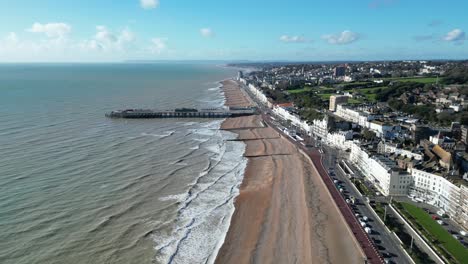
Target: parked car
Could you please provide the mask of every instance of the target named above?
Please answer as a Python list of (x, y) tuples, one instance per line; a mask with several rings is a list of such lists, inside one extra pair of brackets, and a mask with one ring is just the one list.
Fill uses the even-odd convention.
[(372, 229), (368, 227), (365, 227), (365, 231), (367, 234), (371, 234), (372, 233)]
[(441, 225), (443, 225), (445, 223), (441, 220), (437, 220), (437, 223)]

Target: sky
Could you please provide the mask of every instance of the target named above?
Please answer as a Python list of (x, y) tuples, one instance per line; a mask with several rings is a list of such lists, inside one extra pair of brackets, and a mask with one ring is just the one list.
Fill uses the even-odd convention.
[(115, 62), (129, 60), (211, 60), (298, 61), (377, 60), (423, 59), (468, 59), (468, 1), (464, 0), (284, 0), (83, 0), (27, 0), (0, 0), (0, 62)]

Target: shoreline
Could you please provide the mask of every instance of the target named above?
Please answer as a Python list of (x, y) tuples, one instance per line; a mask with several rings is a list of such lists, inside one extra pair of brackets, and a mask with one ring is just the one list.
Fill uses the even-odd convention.
[[(266, 125), (261, 116), (230, 118), (223, 121), (220, 129), (236, 133), (239, 141), (243, 141), (246, 146), (244, 154), (248, 161), (239, 190), (239, 194), (234, 201), (234, 209), (228, 231), (220, 248), (216, 253), (215, 263), (289, 263), (293, 262), (306, 263), (342, 263), (361, 263), (363, 259), (362, 252), (353, 237), (320, 178), (312, 175), (317, 172), (310, 159), (272, 128)], [(236, 82), (232, 80), (222, 81), (226, 106), (252, 104), (251, 99), (246, 97)]]

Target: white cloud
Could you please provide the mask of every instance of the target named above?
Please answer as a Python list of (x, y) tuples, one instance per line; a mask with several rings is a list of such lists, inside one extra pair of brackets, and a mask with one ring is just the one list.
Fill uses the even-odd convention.
[(106, 26), (97, 26), (96, 28), (97, 32), (94, 37), (97, 41), (105, 43), (113, 43), (117, 41), (118, 40), (116, 36), (111, 32), (110, 32)]
[(214, 33), (211, 28), (202, 28), (201, 30), (200, 28), (200, 33), (202, 36), (207, 38), (214, 37), (215, 34)]
[(136, 37), (135, 38), (135, 34), (132, 31), (127, 28), (123, 29), (125, 30), (122, 30), (120, 35), (118, 39), (119, 42), (122, 43), (129, 43), (134, 41)]
[(347, 30), (344, 31), (338, 34), (331, 34), (322, 36), (322, 39), (326, 40), (329, 44), (338, 45), (350, 44), (356, 41), (360, 38), (359, 34)]
[(43, 24), (35, 22), (27, 31), (34, 33), (43, 33), (47, 36), (51, 38), (62, 38), (71, 32), (71, 26), (65, 23), (51, 23)]
[(9, 45), (15, 45), (20, 42), (19, 41), (17, 34), (15, 32), (11, 32), (6, 36), (5, 40), (5, 44), (6, 43)]
[(159, 5), (159, 0), (140, 0), (140, 4), (143, 9), (153, 9), (158, 7)]
[(459, 42), (459, 43), (463, 42), (466, 38), (465, 32), (459, 29), (454, 29), (446, 34), (443, 38), (443, 40), (450, 42)]
[(28, 62), (35, 61), (112, 61), (126, 59), (140, 52), (135, 43), (135, 34), (128, 28), (118, 31), (114, 31), (104, 26), (97, 26), (95, 34), (86, 39), (73, 39), (65, 33), (46, 34), (49, 30), (45, 31), (43, 27), (35, 27), (35, 29), (43, 35), (40, 39), (23, 38), (12, 32), (4, 36), (0, 36), (0, 61), (24, 61)]
[(105, 26), (99, 25), (101, 26), (96, 26), (96, 33), (92, 39), (82, 41), (78, 46), (83, 50), (95, 50), (106, 51), (125, 50), (128, 45), (135, 41), (135, 35), (130, 29), (126, 28), (117, 34), (113, 32)]
[(167, 43), (168, 39), (166, 38), (153, 38), (151, 41), (152, 46), (151, 44), (150, 51), (153, 53), (160, 54), (165, 50), (167, 49)]
[(301, 43), (306, 42), (306, 39), (304, 37), (300, 36), (293, 36), (283, 35), (280, 37), (280, 41), (288, 43)]

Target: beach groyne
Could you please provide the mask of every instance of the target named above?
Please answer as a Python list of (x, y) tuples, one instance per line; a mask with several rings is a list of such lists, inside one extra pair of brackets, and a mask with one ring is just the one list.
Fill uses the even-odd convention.
[[(245, 155), (248, 161), (239, 195), (235, 201), (235, 209), (227, 235), (216, 259), (216, 263), (362, 263), (365, 258), (330, 196), (312, 162), (293, 144), (280, 133), (264, 122), (263, 117), (259, 115), (245, 117), (227, 118), (220, 127), (238, 134), (238, 140), (242, 140), (246, 145)], [(234, 104), (238, 102), (251, 103), (248, 98), (240, 99), (245, 95), (234, 81), (226, 81), (222, 84), (228, 88), (231, 100), (227, 99), (225, 104)]]

